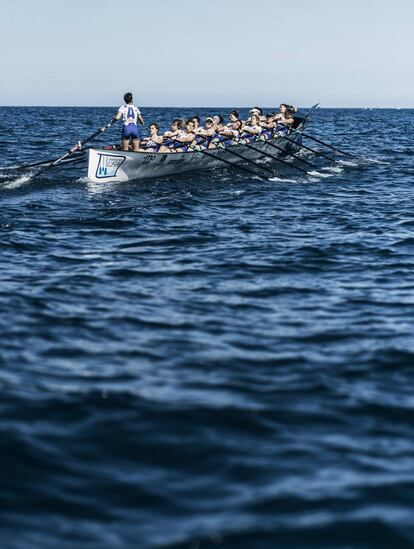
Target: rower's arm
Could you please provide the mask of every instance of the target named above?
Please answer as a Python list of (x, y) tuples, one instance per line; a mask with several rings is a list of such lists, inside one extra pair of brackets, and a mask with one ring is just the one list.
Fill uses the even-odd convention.
[(137, 116), (138, 122), (142, 125), (144, 125), (144, 120), (140, 112), (139, 111), (138, 118)]

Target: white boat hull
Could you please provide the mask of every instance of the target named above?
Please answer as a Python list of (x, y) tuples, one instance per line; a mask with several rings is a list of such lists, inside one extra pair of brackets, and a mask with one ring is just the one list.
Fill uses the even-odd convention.
[[(244, 161), (229, 152), (234, 151), (251, 160), (265, 159), (266, 157), (244, 145), (232, 145), (228, 148), (208, 149), (209, 156), (204, 155), (202, 151), (177, 153), (154, 153), (99, 149), (92, 148), (88, 150), (88, 180), (95, 183), (104, 182), (119, 182), (159, 177), (177, 174), (195, 170), (200, 170), (229, 165), (219, 160), (215, 160), (211, 155), (224, 159), (235, 164), (243, 163)], [(256, 148), (277, 157), (283, 155), (282, 151), (277, 150), (265, 141), (257, 141), (251, 144)], [(269, 141), (287, 151), (298, 150), (298, 147), (282, 138), (278, 137)], [(301, 134), (295, 133), (290, 135), (290, 139), (301, 142)]]

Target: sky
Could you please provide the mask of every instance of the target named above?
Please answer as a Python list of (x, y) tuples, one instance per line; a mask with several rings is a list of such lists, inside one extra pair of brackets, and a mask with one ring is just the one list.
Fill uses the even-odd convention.
[(413, 36), (414, 0), (254, 0), (131, 0), (124, 2), (113, 0), (0, 0), (0, 64), (1, 68), (0, 105), (25, 105), (114, 106), (122, 103), (122, 96), (127, 90), (134, 93), (135, 103), (142, 106), (272, 106), (285, 102), (306, 107), (320, 101), (322, 107), (414, 107), (414, 40)]

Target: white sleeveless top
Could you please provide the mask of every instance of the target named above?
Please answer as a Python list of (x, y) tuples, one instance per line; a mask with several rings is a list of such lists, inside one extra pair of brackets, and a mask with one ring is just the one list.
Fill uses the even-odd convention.
[(124, 105), (119, 108), (118, 113), (122, 114), (124, 125), (134, 124), (137, 125), (138, 116), (141, 114), (139, 109), (135, 106), (132, 104), (128, 104), (130, 105)]

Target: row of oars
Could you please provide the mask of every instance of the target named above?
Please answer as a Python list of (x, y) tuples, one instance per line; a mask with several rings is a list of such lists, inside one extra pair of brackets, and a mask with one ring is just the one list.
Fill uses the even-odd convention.
[[(243, 143), (243, 146), (252, 150), (263, 156), (288, 166), (307, 175), (310, 173), (305, 169), (279, 157), (264, 151), (256, 147), (250, 143)], [(308, 161), (296, 154), (278, 145), (267, 140), (261, 142), (268, 146), (277, 150), (285, 155), (293, 158), (309, 166), (314, 170), (317, 170), (317, 166)], [(248, 172), (256, 176), (263, 178), (264, 176), (259, 172), (237, 163), (232, 162), (224, 158), (209, 151), (201, 150), (204, 155), (208, 156), (232, 166)], [(293, 144), (297, 147), (311, 152), (317, 156), (323, 157), (333, 163), (336, 161), (334, 157), (328, 155), (324, 152), (318, 151), (294, 140), (286, 136), (281, 135), (279, 137)], [(269, 173), (273, 176), (275, 175), (272, 170), (262, 165), (258, 165), (255, 161), (248, 158), (233, 150), (226, 148), (226, 152), (263, 171)], [(298, 133), (341, 154), (349, 157), (356, 158), (353, 154), (349, 153), (322, 141), (300, 130), (297, 130)]]
[[(59, 158), (20, 166), (21, 169), (29, 169), (35, 167), (41, 168), (33, 176), (37, 176), (49, 169), (59, 165), (64, 162), (74, 162), (80, 159), (72, 157), (81, 150), (83, 146), (91, 141), (103, 133), (113, 125), (113, 119), (108, 124), (97, 130), (89, 136), (76, 144), (68, 150)], [(263, 171), (274, 176), (273, 170), (248, 158), (240, 153), (229, 148), (225, 148), (225, 153), (238, 158), (243, 161), (246, 165), (230, 161), (219, 153), (214, 153), (210, 150), (200, 149), (200, 153), (223, 163), (239, 169), (261, 178), (268, 177), (263, 175)], [(309, 172), (304, 168), (256, 147), (252, 144), (241, 141), (241, 144), (247, 148), (252, 150), (264, 157), (269, 158), (277, 162), (288, 166), (307, 175)], [(281, 146), (267, 140), (259, 142), (278, 151), (283, 154), (301, 162), (316, 170), (316, 166), (307, 160)], [(325, 158), (331, 162), (335, 162), (335, 159), (324, 152), (316, 150), (293, 139), (285, 135), (281, 135), (280, 138), (288, 142), (299, 148), (311, 152), (315, 155)], [(355, 155), (351, 154), (306, 133), (302, 130), (298, 129), (296, 133), (316, 142), (338, 153), (349, 157), (356, 158)], [(251, 169), (248, 165), (253, 165), (255, 169)]]

